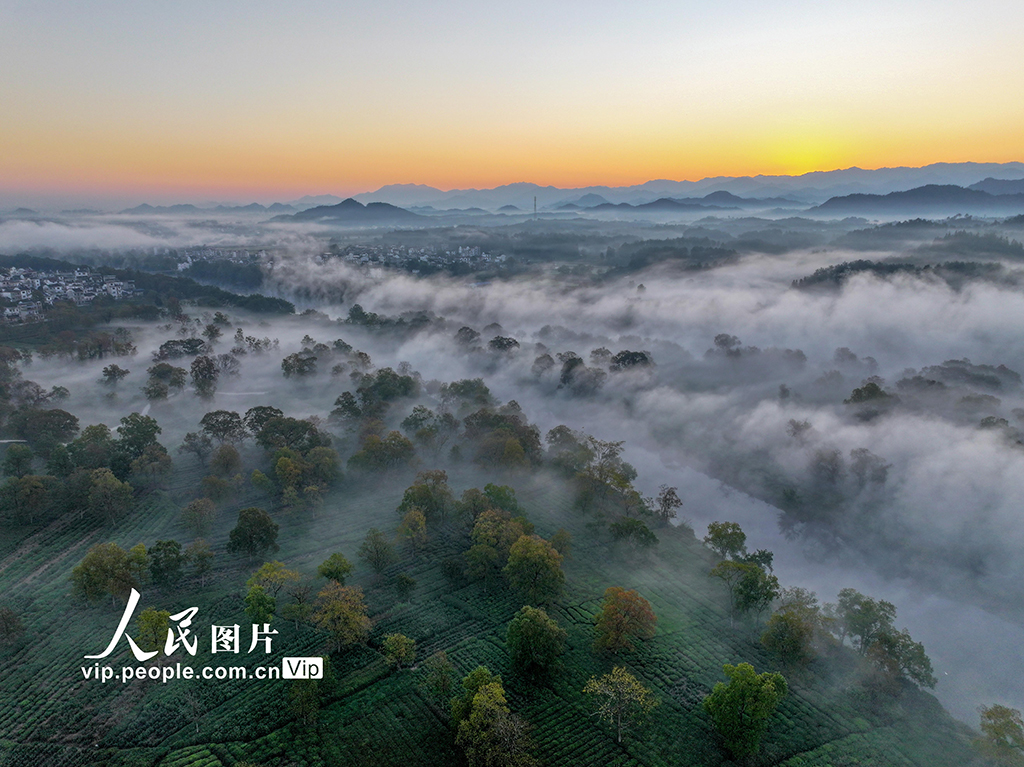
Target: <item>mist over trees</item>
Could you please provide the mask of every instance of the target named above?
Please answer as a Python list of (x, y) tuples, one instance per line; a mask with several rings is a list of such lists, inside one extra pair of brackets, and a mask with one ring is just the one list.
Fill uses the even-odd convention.
[[(104, 759), (133, 742), (170, 750), (165, 732), (183, 731), (236, 761), (373, 759), (394, 752), (410, 763), (532, 764), (628, 758), (643, 764), (678, 764), (687, 758), (764, 760), (889, 758), (896, 738), (913, 764), (1016, 758), (1020, 749), (1017, 690), (1002, 672), (990, 628), (1018, 617), (1024, 361), (1012, 330), (1024, 321), (1017, 223), (975, 220), (891, 223), (721, 218), (694, 223), (546, 222), (497, 230), (378, 232), (333, 234), (314, 251), (280, 249), (260, 267), (259, 289), (296, 303), (298, 314), (263, 314), (165, 281), (167, 296), (142, 295), (131, 305), (55, 306), (37, 336), (31, 322), (0, 325), (0, 471), (1, 578), (0, 669), (16, 678), (28, 708), (0, 707), (19, 748), (56, 720), (85, 731), (74, 709), (96, 711), (95, 738)], [(67, 612), (96, 644), (106, 640), (134, 589), (144, 594), (127, 634), (161, 653), (176, 610), (199, 604), (205, 637), (210, 623), (267, 625), (277, 631), (273, 652), (323, 658), (330, 674), (282, 689), (280, 700), (198, 686), (187, 698), (166, 686), (167, 703), (148, 687), (62, 688), (44, 701), (15, 657), (36, 661), (47, 621)], [(414, 270), (394, 254), (448, 238), (445, 248), (509, 248), (503, 262), (458, 254), (460, 265)], [(979, 736), (945, 720), (929, 690), (956, 706), (982, 707)], [(963, 613), (981, 648), (952, 653), (944, 630)], [(947, 626), (922, 620), (922, 605), (942, 605)]]

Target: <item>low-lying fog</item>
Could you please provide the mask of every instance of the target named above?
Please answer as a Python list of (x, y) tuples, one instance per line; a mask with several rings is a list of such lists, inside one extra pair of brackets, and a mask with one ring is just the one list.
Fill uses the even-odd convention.
[[(265, 289), (324, 314), (269, 320), (231, 313), (246, 335), (279, 339), (278, 350), (241, 358), (241, 375), (223, 378), (211, 405), (186, 392), (150, 409), (164, 429), (161, 439), (172, 451), (208, 408), (243, 410), (262, 403), (283, 407), (289, 415), (326, 417), (339, 393), (352, 387), (347, 375), (331, 377), (331, 361), (320, 361), (318, 375), (302, 380), (282, 378), (280, 358), (301, 349), (303, 335), (329, 345), (338, 337), (370, 355), (376, 368), (407, 362), (427, 381), (482, 377), (500, 401), (515, 399), (543, 433), (561, 422), (604, 439), (624, 439), (642, 490), (652, 494), (661, 483), (676, 485), (699, 537), (710, 520), (740, 521), (753, 548), (771, 548), (782, 585), (811, 587), (825, 601), (846, 585), (897, 604), (897, 623), (925, 645), (940, 681), (935, 693), (953, 713), (974, 724), (976, 705), (999, 702), (1024, 710), (1024, 666), (1018, 648), (1024, 645), (1024, 448), (1019, 444), (1024, 391), (1012, 372), (1024, 373), (1024, 291), (1011, 284), (971, 280), (958, 289), (930, 276), (860, 274), (836, 290), (800, 291), (789, 284), (821, 267), (864, 256), (833, 249), (749, 256), (717, 269), (684, 272), (662, 266), (605, 283), (536, 277), (484, 284), (363, 269), (317, 258), (318, 250), (277, 259)], [(141, 392), (154, 348), (179, 330), (136, 325), (138, 357), (118, 363), (133, 370), (112, 399), (96, 382), (104, 361), (78, 365), (36, 359), (24, 374), (47, 388), (60, 383), (73, 392), (66, 406), (86, 423), (108, 422), (149, 405)], [(544, 373), (533, 367), (538, 356), (573, 351), (595, 370), (603, 364), (590, 353), (600, 348), (651, 352), (655, 368), (608, 373), (599, 389), (559, 387), (560, 361)], [(402, 336), (341, 323), (354, 303), (388, 317), (421, 310), (443, 320), (416, 334)], [(872, 381), (896, 399), (844, 405), (854, 390)], [(482, 333), (476, 349), (458, 344), (453, 336), (464, 325)], [(486, 344), (493, 336), (512, 336), (520, 346), (510, 352), (491, 351)], [(804, 500), (781, 521), (783, 489)], [(232, 348), (230, 327), (215, 349), (220, 354)], [(412, 405), (389, 416), (397, 424)], [(948, 359), (971, 362), (939, 368)]]

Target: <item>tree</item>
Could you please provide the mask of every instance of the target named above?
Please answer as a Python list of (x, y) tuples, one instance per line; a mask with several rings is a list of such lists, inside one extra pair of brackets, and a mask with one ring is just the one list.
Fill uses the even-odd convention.
[(318, 446), (330, 447), (330, 437), (319, 430), (313, 422), (287, 417), (270, 417), (265, 420), (255, 439), (256, 443), (266, 450), (274, 450), (282, 448), (289, 448), (298, 452), (304, 453)]
[(218, 475), (225, 476), (230, 476), (239, 473), (242, 465), (241, 459), (238, 451), (233, 445), (227, 444), (222, 444), (214, 453), (210, 463), (210, 470)]
[(511, 546), (506, 564), (503, 571), (511, 586), (518, 591), (529, 602), (549, 602), (560, 596), (565, 578), (561, 567), (562, 557), (546, 540), (536, 535), (523, 535)]
[(737, 607), (737, 588), (741, 580), (748, 575), (749, 571), (756, 566), (738, 562), (725, 560), (718, 563), (710, 572), (710, 576), (718, 578), (724, 582), (729, 591), (730, 621), (733, 624)]
[(108, 468), (100, 468), (92, 471), (91, 476), (91, 484), (88, 496), (88, 510), (97, 519), (107, 524), (111, 524), (128, 513), (131, 508), (133, 500), (133, 488), (129, 483), (119, 481)]
[(614, 667), (612, 672), (598, 677), (591, 677), (583, 689), (584, 693), (594, 697), (596, 708), (595, 715), (616, 728), (617, 742), (621, 743), (624, 730), (638, 722), (659, 704), (658, 698), (623, 667)]
[(229, 542), (227, 548), (229, 552), (246, 554), (251, 560), (257, 556), (262, 556), (268, 551), (278, 551), (276, 540), (279, 527), (263, 509), (256, 507), (248, 507), (240, 510), (236, 527), (229, 533)]
[(621, 650), (630, 651), (634, 649), (632, 639), (648, 639), (654, 636), (657, 619), (648, 601), (642, 597), (634, 590), (626, 590), (619, 587), (609, 587), (604, 594), (604, 601), (601, 611), (595, 616), (596, 634), (594, 649), (599, 652), (604, 651), (617, 652)]
[(138, 631), (137, 643), (142, 650), (147, 651), (158, 650), (164, 646), (169, 628), (170, 613), (150, 607), (142, 611), (137, 619)]
[(609, 530), (614, 540), (625, 542), (635, 549), (648, 549), (658, 544), (658, 538), (647, 526), (642, 520), (629, 517), (622, 517), (609, 525)]
[(753, 612), (759, 617), (781, 593), (778, 580), (775, 576), (766, 572), (762, 567), (752, 564), (747, 564), (741, 577), (736, 585), (733, 593), (736, 609), (742, 613)]
[(678, 495), (677, 488), (664, 485), (659, 486), (659, 495), (654, 499), (653, 506), (653, 510), (656, 517), (662, 525), (669, 525), (672, 519), (677, 517), (678, 510), (684, 505)]
[(102, 382), (107, 385), (114, 387), (121, 380), (129, 374), (129, 370), (121, 368), (114, 363), (103, 368), (102, 372), (103, 378)]
[(444, 470), (423, 471), (416, 475), (413, 485), (407, 488), (396, 511), (404, 515), (414, 508), (419, 509), (424, 515), (428, 524), (435, 525), (443, 523), (453, 505), (453, 499), (452, 492), (447, 482), (448, 478)]
[(236, 411), (215, 410), (206, 413), (199, 422), (202, 432), (213, 440), (222, 442), (239, 443), (246, 437), (246, 430), (241, 417)]
[(248, 433), (254, 437), (259, 433), (270, 419), (284, 417), (283, 411), (270, 406), (256, 406), (246, 411), (242, 420), (244, 426)]
[(23, 408), (12, 413), (7, 425), (17, 437), (27, 440), (30, 446), (45, 457), (59, 444), (68, 442), (79, 430), (79, 419), (72, 414), (60, 409), (45, 409)]
[(170, 587), (176, 585), (182, 576), (182, 568), (185, 563), (185, 557), (179, 542), (172, 540), (168, 541), (158, 540), (149, 551), (149, 567), (152, 581), (155, 585)]
[(746, 553), (746, 536), (738, 524), (733, 522), (713, 522), (708, 525), (708, 533), (703, 540), (705, 544), (718, 554), (723, 559), (734, 559)]
[(157, 485), (161, 477), (168, 475), (172, 469), (173, 463), (165, 448), (157, 442), (146, 447), (140, 456), (131, 461), (130, 468), (132, 477), (139, 481), (145, 486), (151, 488)]
[(558, 658), (564, 650), (565, 641), (568, 635), (544, 610), (526, 605), (521, 608), (509, 624), (506, 637), (506, 644), (514, 666), (523, 673), (532, 676), (540, 676), (548, 673), (556, 665)]
[(726, 748), (736, 759), (746, 759), (754, 756), (758, 752), (761, 740), (768, 727), (768, 720), (788, 691), (788, 686), (781, 674), (766, 672), (758, 675), (750, 663), (742, 663), (737, 665), (725, 664), (723, 670), (730, 683), (718, 682), (703, 703), (704, 710), (709, 714), (724, 742)]
[(262, 625), (270, 622), (276, 609), (276, 599), (267, 593), (261, 585), (251, 585), (245, 598), (245, 612), (254, 624)]
[(816, 632), (824, 623), (814, 594), (803, 589), (787, 589), (782, 592), (782, 605), (770, 618), (761, 637), (761, 641), (765, 648), (779, 656), (787, 663), (804, 663), (814, 655), (813, 644)]
[(8, 476), (18, 477), (19, 478), (23, 477), (31, 471), (31, 466), (34, 455), (32, 451), (28, 446), (19, 444), (10, 444), (6, 450), (2, 466), (3, 473)]
[(281, 361), (281, 366), (284, 377), (289, 378), (293, 376), (301, 377), (316, 374), (316, 365), (318, 358), (313, 354), (306, 352), (299, 352), (287, 356)]
[(272, 597), (276, 598), (281, 589), (288, 584), (295, 584), (299, 582), (302, 576), (299, 572), (287, 569), (282, 562), (278, 561), (266, 562), (259, 568), (254, 573), (246, 582), (246, 587), (251, 588), (256, 585), (260, 586)]
[(362, 559), (378, 574), (382, 573), (387, 567), (395, 561), (394, 547), (382, 532), (376, 528), (371, 528), (368, 532), (358, 551), (358, 556)]
[(332, 554), (323, 562), (317, 567), (317, 573), (321, 577), (338, 582), (340, 585), (344, 585), (346, 577), (351, 573), (353, 566), (342, 553), (338, 552)]
[[(321, 702), (320, 697), (319, 681), (314, 679), (300, 679), (293, 682), (289, 689), (289, 700), (291, 712), (305, 727), (315, 727), (319, 720), (319, 714)], [(326, 659), (321, 660), (326, 664)]]
[(444, 651), (437, 651), (422, 664), (427, 673), (421, 684), (433, 697), (436, 703), (442, 701), (447, 702), (453, 683), (452, 676), (454, 672), (454, 667)]
[(571, 559), (572, 538), (570, 533), (561, 527), (550, 539), (551, 546), (565, 559)]
[(129, 553), (114, 542), (93, 546), (80, 563), (73, 568), (71, 577), (74, 593), (93, 603), (109, 593), (113, 598), (125, 598), (133, 588), (139, 588), (141, 584), (141, 574), (136, 564), (139, 557), (131, 558)]
[(464, 694), (452, 700), (452, 720), (456, 727), (456, 743), (464, 749), (470, 767), (532, 767), (537, 763), (529, 753), (531, 743), (528, 737), (525, 722), (513, 714), (508, 707), (500, 677), (492, 675), (486, 667), (480, 666), (463, 679)]
[(897, 608), (891, 603), (883, 600), (874, 600), (851, 588), (844, 588), (839, 592), (835, 612), (841, 642), (847, 633), (860, 654), (864, 655), (879, 636), (892, 631)]
[(415, 456), (415, 447), (411, 441), (397, 431), (392, 431), (382, 438), (375, 434), (368, 435), (363, 442), (362, 449), (349, 458), (349, 468), (360, 470), (379, 471), (397, 468), (409, 464)]
[(905, 629), (900, 631), (890, 630), (880, 633), (868, 649), (867, 657), (875, 666), (876, 670), (894, 687), (896, 682), (901, 679), (906, 679), (921, 687), (934, 688), (937, 683), (930, 660), (926, 654), (922, 643), (913, 641), (908, 631)]
[(188, 529), (197, 534), (203, 534), (208, 532), (215, 516), (216, 506), (213, 501), (207, 498), (200, 498), (187, 503), (182, 512), (182, 521)]
[(190, 371), (193, 386), (197, 395), (204, 399), (212, 397), (216, 389), (217, 380), (219, 373), (216, 363), (212, 357), (205, 355), (200, 355), (195, 358), (191, 364)]
[(413, 507), (404, 516), (398, 530), (398, 536), (406, 541), (411, 551), (415, 554), (422, 550), (427, 541), (426, 518), (422, 510)]
[(1019, 710), (996, 704), (990, 706), (980, 706), (978, 710), (980, 715), (980, 728), (983, 736), (974, 743), (987, 758), (998, 764), (1019, 767), (1024, 764), (1024, 721)]
[(382, 650), (389, 663), (399, 669), (406, 664), (411, 664), (415, 659), (415, 640), (401, 634), (397, 633), (386, 635), (382, 644)]
[(120, 426), (116, 429), (119, 439), (116, 447), (131, 459), (139, 458), (147, 448), (157, 444), (156, 436), (163, 431), (154, 418), (136, 413), (132, 413), (120, 419)]
[(207, 457), (213, 449), (212, 441), (208, 435), (195, 432), (188, 432), (183, 439), (183, 443), (178, 449), (179, 452), (189, 452), (194, 454), (200, 463), (205, 463)]
[(200, 578), (200, 584), (205, 587), (205, 578), (212, 568), (213, 553), (209, 545), (202, 539), (197, 539), (185, 549), (185, 557), (187, 562), (192, 566), (194, 575)]
[(362, 589), (358, 587), (346, 587), (336, 582), (332, 581), (319, 592), (316, 609), (311, 616), (314, 625), (330, 634), (332, 643), (339, 649), (365, 641), (373, 624), (367, 615), (367, 609), (364, 601)]

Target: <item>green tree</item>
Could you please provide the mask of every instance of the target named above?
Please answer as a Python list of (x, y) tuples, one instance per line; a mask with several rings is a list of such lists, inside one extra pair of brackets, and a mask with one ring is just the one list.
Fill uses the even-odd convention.
[(197, 395), (205, 400), (212, 397), (215, 391), (219, 372), (215, 362), (210, 356), (200, 355), (195, 358), (191, 364), (190, 371), (193, 386)]
[(742, 613), (754, 613), (759, 617), (781, 593), (778, 579), (773, 575), (766, 572), (762, 567), (755, 565), (746, 565), (744, 572), (736, 586), (733, 594), (736, 604), (736, 609)]
[(216, 511), (216, 506), (213, 501), (207, 498), (200, 498), (187, 503), (182, 512), (182, 521), (189, 530), (197, 534), (204, 534), (208, 532), (214, 519)]
[(368, 532), (358, 551), (358, 556), (366, 562), (376, 574), (380, 574), (391, 564), (395, 561), (394, 547), (384, 534), (376, 528), (371, 528)]
[(515, 589), (529, 602), (549, 602), (559, 597), (563, 588), (565, 577), (561, 567), (562, 556), (546, 541), (538, 535), (523, 535), (511, 546), (506, 564), (503, 571), (511, 586)]
[(261, 585), (251, 585), (245, 598), (245, 612), (254, 624), (264, 624), (270, 622), (276, 609), (276, 599), (267, 593)]
[(119, 438), (117, 444), (117, 449), (127, 455), (130, 460), (136, 459), (143, 455), (146, 449), (157, 444), (156, 436), (163, 431), (154, 418), (136, 413), (132, 413), (120, 419), (120, 425), (116, 430)]
[(833, 609), (841, 642), (847, 633), (859, 654), (864, 655), (880, 635), (892, 631), (897, 609), (892, 603), (882, 600), (874, 600), (851, 588), (844, 588), (839, 592), (836, 606)]
[(746, 536), (738, 524), (733, 522), (713, 522), (708, 525), (708, 533), (703, 540), (706, 545), (714, 551), (723, 559), (735, 559), (746, 553)]
[(241, 458), (239, 452), (233, 445), (227, 444), (221, 444), (214, 452), (210, 462), (210, 470), (214, 473), (221, 476), (230, 476), (236, 474), (241, 470), (242, 464)]
[(76, 594), (91, 602), (97, 601), (109, 593), (114, 598), (126, 598), (132, 588), (139, 588), (141, 584), (137, 568), (131, 560), (128, 552), (115, 543), (98, 544), (91, 548), (81, 562), (72, 569), (71, 581)]
[(246, 554), (250, 559), (264, 555), (268, 551), (277, 551), (279, 547), (276, 542), (279, 527), (263, 509), (256, 507), (248, 507), (240, 510), (236, 526), (229, 534), (229, 542), (227, 548), (229, 552)]
[(634, 590), (626, 590), (619, 587), (609, 587), (604, 594), (604, 600), (601, 611), (595, 616), (596, 637), (593, 648), (599, 652), (605, 651), (616, 652), (623, 650), (630, 651), (634, 649), (632, 639), (648, 639), (654, 636), (657, 619), (648, 601), (642, 597)]
[[(319, 680), (311, 679), (300, 679), (293, 682), (288, 692), (290, 711), (305, 728), (314, 727), (318, 724), (321, 705), (321, 696)], [(322, 661), (326, 663), (325, 657)]]
[(201, 464), (205, 464), (207, 458), (213, 449), (212, 442), (208, 435), (195, 432), (187, 432), (183, 439), (183, 443), (178, 449), (179, 452), (189, 452), (195, 455), (197, 459)]
[(318, 596), (316, 609), (312, 615), (313, 624), (328, 633), (334, 646), (339, 649), (365, 641), (370, 631), (372, 623), (368, 616), (362, 590), (357, 587), (345, 587), (333, 580), (321, 590)]
[(530, 753), (532, 746), (525, 721), (510, 712), (500, 681), (494, 681), (480, 687), (474, 695), (466, 718), (459, 723), (455, 742), (463, 748), (470, 767), (532, 767), (538, 763)]
[(7, 447), (2, 466), (2, 470), (5, 475), (19, 478), (23, 477), (31, 471), (31, 466), (34, 455), (32, 451), (28, 446), (19, 444), (12, 444)]
[(246, 587), (251, 588), (256, 585), (261, 586), (265, 592), (276, 599), (281, 589), (289, 584), (297, 584), (302, 578), (301, 573), (289, 569), (280, 561), (266, 562), (259, 568), (254, 573), (246, 582)]
[(129, 374), (129, 370), (121, 368), (114, 363), (103, 368), (102, 373), (103, 378), (101, 382), (112, 387)]
[(419, 472), (412, 485), (406, 489), (397, 510), (400, 514), (405, 515), (414, 508), (419, 510), (424, 514), (428, 525), (440, 525), (445, 521), (449, 512), (454, 506), (452, 491), (448, 484), (448, 478), (446, 472), (439, 470)]
[(766, 672), (758, 675), (750, 663), (742, 663), (737, 665), (725, 664), (722, 670), (729, 679), (729, 684), (719, 682), (704, 700), (703, 707), (710, 716), (728, 751), (738, 759), (748, 759), (758, 752), (761, 740), (768, 727), (768, 720), (788, 691), (788, 686), (781, 674)]
[(341, 552), (335, 552), (317, 567), (317, 573), (321, 577), (338, 582), (340, 585), (344, 585), (346, 577), (351, 573), (353, 566)]
[(138, 631), (137, 643), (142, 650), (147, 651), (159, 650), (164, 647), (169, 627), (170, 612), (158, 610), (153, 607), (149, 607), (142, 611), (137, 619)]
[(105, 468), (94, 469), (91, 475), (91, 485), (88, 495), (88, 510), (93, 517), (107, 524), (111, 524), (126, 515), (131, 508), (133, 501), (133, 488), (129, 483), (119, 481), (109, 469)]
[(492, 674), (485, 666), (479, 666), (462, 680), (463, 693), (451, 700), (452, 722), (456, 730), (456, 743), (464, 749), (470, 767), (533, 767), (536, 763), (529, 753), (530, 743), (525, 722), (511, 713), (507, 705), (500, 677)]
[(526, 605), (520, 609), (510, 623), (506, 635), (506, 645), (514, 666), (522, 673), (536, 677), (544, 676), (553, 669), (563, 651), (568, 634), (542, 609)]
[(923, 644), (913, 641), (908, 631), (905, 629), (900, 631), (890, 630), (883, 632), (876, 637), (866, 654), (881, 675), (894, 686), (897, 680), (906, 679), (921, 687), (934, 688), (937, 682), (934, 676), (931, 661), (925, 653)]
[(650, 713), (659, 703), (658, 698), (623, 667), (614, 667), (611, 673), (591, 678), (583, 689), (584, 693), (594, 697), (597, 716), (616, 728), (617, 742), (621, 743), (623, 732), (630, 726), (640, 721)]
[(389, 663), (397, 668), (410, 664), (414, 661), (416, 652), (416, 641), (400, 633), (386, 635), (382, 644), (382, 650)]
[(437, 651), (424, 662), (423, 666), (427, 673), (420, 684), (430, 693), (436, 703), (442, 701), (447, 701), (453, 685), (453, 679), (454, 667), (444, 651)]
[(427, 540), (426, 515), (418, 508), (413, 506), (404, 516), (398, 530), (399, 538), (405, 540), (410, 550), (415, 554), (421, 551), (426, 544)]
[(186, 548), (184, 553), (186, 562), (193, 568), (193, 575), (199, 578), (201, 586), (205, 586), (205, 580), (207, 575), (212, 569), (213, 552), (205, 540), (201, 539), (197, 539)]
[(652, 547), (658, 543), (658, 538), (647, 526), (642, 520), (629, 517), (622, 517), (609, 525), (609, 530), (614, 540), (628, 543), (633, 549), (643, 549)]
[(788, 663), (803, 663), (811, 659), (815, 653), (815, 645), (816, 641), (832, 640), (826, 629), (831, 622), (823, 613), (815, 594), (803, 588), (797, 587), (781, 590), (778, 608), (769, 620), (761, 639), (762, 645)]
[(246, 430), (241, 417), (236, 411), (214, 410), (206, 413), (199, 422), (202, 432), (213, 440), (221, 442), (237, 443), (242, 441), (246, 435)]
[(159, 539), (149, 551), (149, 563), (151, 577), (154, 584), (167, 587), (176, 585), (182, 576), (182, 568), (185, 563), (185, 556), (179, 542), (173, 540), (165, 541)]
[(1024, 722), (1020, 711), (998, 704), (990, 706), (979, 706), (981, 737), (974, 742), (976, 746), (986, 758), (997, 764), (1018, 767), (1024, 764)]

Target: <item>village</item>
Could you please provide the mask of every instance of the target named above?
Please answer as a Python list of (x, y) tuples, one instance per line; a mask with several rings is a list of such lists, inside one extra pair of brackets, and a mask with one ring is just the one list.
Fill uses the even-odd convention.
[(71, 271), (40, 271), (24, 268), (13, 267), (0, 270), (0, 304), (3, 308), (2, 321), (9, 323), (29, 322), (41, 320), (45, 307), (63, 300), (79, 306), (91, 303), (101, 295), (116, 300), (133, 297), (138, 294), (134, 281), (123, 281), (112, 275), (105, 275), (86, 267), (79, 267)]

